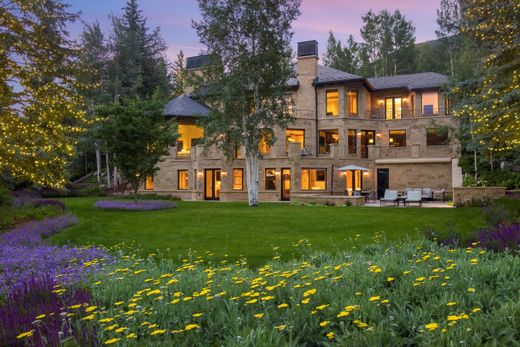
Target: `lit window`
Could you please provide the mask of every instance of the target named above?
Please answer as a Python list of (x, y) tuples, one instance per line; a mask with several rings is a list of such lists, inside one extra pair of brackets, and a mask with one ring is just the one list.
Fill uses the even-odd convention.
[(335, 144), (339, 143), (339, 131), (337, 130), (320, 130), (319, 133), (319, 153), (321, 154), (325, 154), (330, 153), (330, 144)]
[(357, 134), (356, 130), (352, 129), (349, 129), (348, 132), (348, 153), (351, 154), (356, 154), (357, 152)]
[(423, 115), (437, 115), (438, 113), (438, 93), (436, 92), (428, 92), (422, 94), (422, 111)]
[(178, 190), (187, 190), (188, 188), (188, 170), (178, 170)]
[(204, 136), (204, 129), (195, 125), (185, 124), (179, 124), (178, 129), (177, 154), (180, 157), (187, 157), (190, 153), (191, 147), (196, 145), (201, 142), (201, 141)]
[(145, 190), (153, 190), (154, 188), (154, 180), (153, 176), (148, 175), (147, 177), (146, 175), (145, 186)]
[(265, 190), (276, 190), (276, 178), (275, 169), (265, 169)]
[(338, 103), (338, 90), (329, 90), (331, 91), (326, 91), (326, 115), (337, 116), (338, 116), (338, 108), (339, 110)]
[(362, 189), (362, 172), (359, 170), (349, 170), (347, 171), (346, 172), (346, 189), (348, 193), (348, 195), (353, 195), (352, 191), (361, 191)]
[(300, 148), (304, 150), (305, 140), (305, 131), (303, 130), (291, 129), (287, 129), (286, 132), (286, 152), (288, 147), (288, 143), (300, 143)]
[(240, 169), (233, 169), (233, 190), (243, 190), (243, 169), (239, 168)]
[(406, 147), (406, 130), (390, 130), (389, 133), (389, 146), (392, 147)]
[(326, 169), (302, 169), (301, 178), (301, 190), (326, 190)]
[(401, 119), (402, 113), (402, 98), (398, 97), (394, 97), (396, 98), (386, 98), (385, 101), (385, 111), (386, 119)]
[(451, 114), (451, 101), (449, 96), (447, 95), (445, 95), (445, 110), (444, 114), (447, 115)]
[(349, 90), (348, 89), (347, 94), (348, 114), (352, 116), (358, 114), (358, 91), (354, 90)]
[(266, 140), (265, 139), (261, 139), (259, 144), (260, 152), (261, 154), (265, 154), (269, 153), (271, 149)]
[(447, 129), (441, 128), (428, 128), (427, 131), (427, 146), (434, 146), (447, 145), (449, 144), (448, 131)]

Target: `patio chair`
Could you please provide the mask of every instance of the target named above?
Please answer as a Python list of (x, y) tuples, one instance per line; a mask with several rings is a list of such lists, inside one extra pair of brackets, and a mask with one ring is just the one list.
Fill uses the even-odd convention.
[(434, 200), (445, 201), (445, 199), (446, 189), (443, 189), (439, 190), (434, 190), (433, 193), (433, 198)]
[(398, 192), (399, 191), (386, 189), (385, 192), (384, 197), (380, 199), (380, 207), (384, 201), (384, 203), (392, 202), (392, 205), (396, 205), (394, 204), (398, 203)]
[(417, 203), (420, 205), (418, 206), (422, 206), (422, 196), (420, 191), (419, 191), (413, 190), (415, 191), (409, 191), (407, 197), (404, 202), (404, 204)]
[(422, 195), (423, 200), (429, 200), (429, 201), (433, 200), (433, 190), (430, 188), (424, 188), (423, 187), (421, 197)]

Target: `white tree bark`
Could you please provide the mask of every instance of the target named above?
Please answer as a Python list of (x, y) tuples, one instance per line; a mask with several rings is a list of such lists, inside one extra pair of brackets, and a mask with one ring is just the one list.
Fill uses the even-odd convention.
[(111, 188), (110, 170), (109, 163), (109, 154), (107, 153), (105, 154), (106, 164), (106, 168), (107, 184), (107, 188)]
[[(113, 188), (116, 189), (118, 188), (118, 183), (119, 181), (118, 176), (118, 172), (117, 167), (114, 163), (113, 172)], [(115, 158), (115, 155), (114, 156)]]
[(246, 172), (248, 192), (248, 201), (250, 207), (258, 206), (258, 167), (259, 161), (258, 157), (246, 154)]
[(101, 172), (101, 153), (99, 149), (99, 145), (98, 142), (95, 142), (96, 152), (96, 167), (97, 183), (100, 184), (101, 182), (100, 178)]

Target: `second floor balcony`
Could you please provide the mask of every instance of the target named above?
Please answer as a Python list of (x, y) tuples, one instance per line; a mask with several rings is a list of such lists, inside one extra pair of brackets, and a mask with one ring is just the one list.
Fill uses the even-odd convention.
[(421, 117), (430, 117), (450, 115), (451, 110), (443, 108), (438, 108), (428, 107), (423, 110), (419, 109), (414, 109), (407, 107), (388, 109), (384, 107), (380, 107), (378, 108), (374, 108), (366, 113), (366, 118), (372, 119), (383, 120), (411, 119)]

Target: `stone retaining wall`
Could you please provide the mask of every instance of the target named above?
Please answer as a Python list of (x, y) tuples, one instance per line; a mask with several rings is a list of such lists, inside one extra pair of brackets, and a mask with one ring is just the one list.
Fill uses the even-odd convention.
[(306, 203), (313, 203), (339, 206), (340, 205), (344, 205), (348, 202), (353, 206), (365, 206), (365, 196), (334, 196), (328, 195), (302, 194), (291, 194), (291, 201)]
[(464, 204), (472, 200), (487, 200), (485, 199), (492, 200), (497, 199), (505, 196), (506, 191), (506, 187), (453, 187), (453, 201), (455, 205), (459, 205)]

